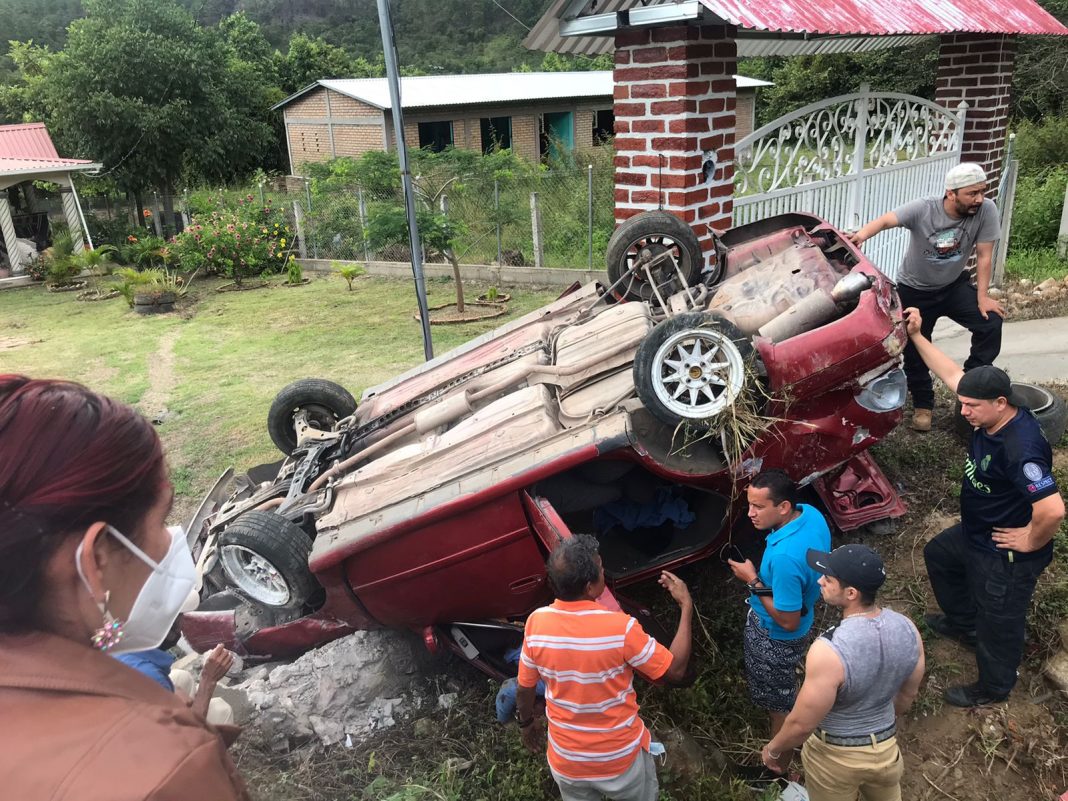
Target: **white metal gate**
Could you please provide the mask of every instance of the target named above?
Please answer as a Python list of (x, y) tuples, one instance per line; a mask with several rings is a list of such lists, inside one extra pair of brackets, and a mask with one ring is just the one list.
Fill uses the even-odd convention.
[[(871, 92), (863, 85), (860, 91), (811, 104), (762, 127), (737, 143), (733, 224), (740, 225), (780, 213), (798, 211), (816, 214), (842, 229), (852, 230), (910, 200), (942, 194), (945, 171), (960, 161), (966, 102), (959, 105), (956, 113), (920, 97), (895, 93)], [(907, 232), (897, 229), (881, 233), (863, 245), (864, 253), (889, 277), (894, 279), (907, 245)]]

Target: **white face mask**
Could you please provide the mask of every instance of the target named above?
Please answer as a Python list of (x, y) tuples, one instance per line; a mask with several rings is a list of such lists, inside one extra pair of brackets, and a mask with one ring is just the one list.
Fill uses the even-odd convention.
[[(122, 637), (119, 641), (106, 649), (109, 654), (120, 654), (157, 648), (166, 637), (194, 586), (197, 577), (196, 568), (189, 550), (186, 536), (182, 526), (167, 527), (172, 539), (168, 552), (158, 564), (114, 527), (109, 526), (105, 529), (152, 570), (138, 594), (126, 620), (121, 622)], [(81, 566), (82, 546), (76, 551), (76, 567), (83, 582), (90, 591)]]

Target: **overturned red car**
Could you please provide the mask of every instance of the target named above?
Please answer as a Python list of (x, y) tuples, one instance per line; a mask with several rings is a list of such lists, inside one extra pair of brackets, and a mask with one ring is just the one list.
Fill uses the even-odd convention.
[(716, 270), (701, 271), (705, 260), (693, 231), (667, 212), (646, 212), (619, 226), (608, 248), (609, 285), (575, 286), (554, 302), (368, 391), (358, 405), (343, 387), (317, 379), (299, 381), (281, 390), (268, 415), (268, 431), (286, 458), (239, 475), (224, 474), (188, 528), (202, 583), (199, 609), (183, 615), (184, 636), (200, 650), (221, 642), (239, 654), (265, 658), (287, 657), (358, 629), (393, 627), (418, 630), (431, 648), (449, 646), (490, 673), (507, 673), (501, 654), (519, 641), (524, 616), (550, 598), (543, 562), (556, 541), (582, 531), (598, 537), (609, 587), (615, 590), (709, 556), (723, 546), (745, 504), (736, 500), (750, 475), (777, 466), (815, 491), (842, 531), (904, 513), (904, 506), (867, 451), (899, 423), (906, 390), (900, 359), (906, 339), (895, 287), (835, 228), (812, 215), (790, 214), (735, 228), (716, 239)]

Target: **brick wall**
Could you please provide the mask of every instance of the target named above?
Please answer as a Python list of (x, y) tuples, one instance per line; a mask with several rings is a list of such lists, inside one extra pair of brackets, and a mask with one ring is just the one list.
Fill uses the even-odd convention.
[(575, 112), (574, 117), (574, 143), (576, 151), (593, 148), (593, 124), (594, 110), (582, 109)]
[(1012, 76), (1017, 46), (1016, 36), (968, 34), (941, 35), (940, 40), (935, 102), (955, 111), (961, 101), (967, 102), (962, 161), (979, 162), (986, 170), (992, 190), (996, 191), (1007, 137)]
[(511, 123), (512, 139), (512, 151), (522, 157), (535, 161), (539, 158), (539, 126), (538, 115), (531, 113), (517, 115), (513, 115)]
[(755, 91), (750, 89), (737, 92), (736, 105), (736, 131), (735, 135), (736, 141), (741, 139), (753, 132), (755, 123)]
[(663, 198), (663, 207), (693, 226), (707, 253), (713, 246), (705, 225), (726, 229), (731, 223), (734, 163), (736, 47), (733, 28), (721, 26), (674, 26), (662, 28), (631, 30), (616, 34), (615, 80), (616, 222), (621, 222), (643, 210), (656, 209)]
[(382, 111), (374, 107), (337, 92), (331, 90), (329, 94), (330, 110), (333, 117), (382, 117)]
[(329, 130), (326, 125), (289, 124), (287, 128), (289, 136), (290, 151), (293, 163), (292, 172), (298, 175), (301, 165), (311, 162), (323, 162), (332, 158)]
[(327, 112), (326, 105), (326, 90), (319, 88), (308, 93), (298, 99), (293, 101), (285, 107), (285, 113), (287, 117), (325, 117)]

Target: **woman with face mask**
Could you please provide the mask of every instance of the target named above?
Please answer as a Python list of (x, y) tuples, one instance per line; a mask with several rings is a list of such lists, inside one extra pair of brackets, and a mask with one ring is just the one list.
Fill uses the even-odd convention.
[(3, 797), (25, 801), (167, 801), (248, 799), (244, 786), (228, 756), (222, 736), (175, 695), (111, 657), (117, 654), (154, 648), (163, 641), (192, 589), (196, 574), (183, 531), (165, 525), (173, 497), (158, 436), (146, 420), (129, 407), (73, 383), (0, 375), (0, 711), (4, 724), (0, 739), (0, 785)]

